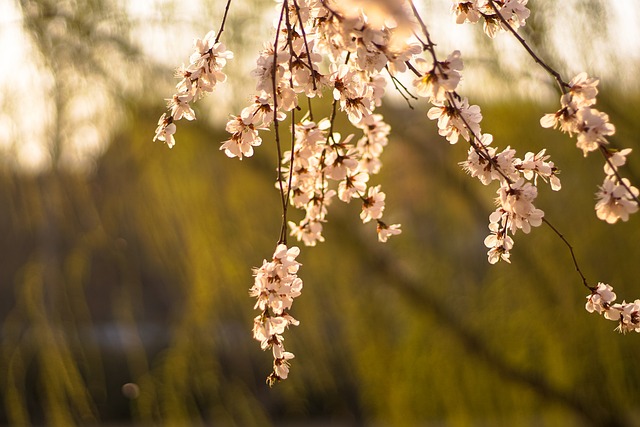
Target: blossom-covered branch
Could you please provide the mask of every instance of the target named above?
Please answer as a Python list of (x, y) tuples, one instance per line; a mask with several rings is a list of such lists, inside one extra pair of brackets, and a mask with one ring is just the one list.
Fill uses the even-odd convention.
[[(462, 139), (469, 144), (466, 160), (459, 163), (466, 172), (486, 185), (496, 183), (495, 211), (489, 215), (489, 235), (484, 239), (489, 263), (509, 262), (517, 230), (526, 233), (545, 222), (569, 248), (575, 268), (591, 293), (587, 309), (604, 313), (607, 318), (617, 317), (620, 331), (638, 330), (638, 304), (613, 304), (611, 287), (589, 286), (568, 240), (544, 217), (544, 212), (535, 205), (540, 182), (548, 183), (553, 191), (561, 190), (559, 171), (545, 149), (518, 156), (515, 149), (495, 147), (492, 135), (481, 130), (482, 110), (458, 92), (464, 67), (461, 52), (456, 49), (443, 60), (437, 54), (430, 32), (412, 1), (306, 0), (276, 0), (278, 7), (274, 36), (259, 53), (251, 75), (257, 80), (252, 102), (227, 121), (226, 130), (230, 135), (219, 147), (229, 158), (251, 158), (265, 131), (273, 131), (277, 158), (276, 184), (282, 203), (282, 224), (273, 257), (254, 270), (254, 284), (249, 294), (257, 298), (253, 334), (263, 349), (273, 350), (273, 371), (266, 380), (270, 385), (287, 377), (293, 353), (285, 351), (283, 334), (288, 326), (299, 324), (289, 313), (293, 300), (301, 294), (302, 280), (297, 277), (299, 248), (287, 246), (288, 235), (310, 247), (324, 241), (323, 231), (332, 201), (360, 201), (360, 221), (374, 224), (379, 242), (401, 233), (401, 224), (389, 224), (383, 219), (387, 197), (381, 186), (370, 182), (382, 167), (381, 155), (389, 142), (390, 128), (378, 110), (383, 101), (389, 79), (413, 109), (409, 99), (425, 99), (431, 104), (426, 117), (437, 122), (438, 133), (453, 145)], [(605, 158), (605, 181), (598, 194), (597, 217), (612, 223), (638, 210), (638, 190), (618, 173), (631, 150), (611, 151), (606, 138), (616, 131), (606, 115), (594, 109), (598, 81), (583, 72), (567, 83), (529, 47), (517, 31), (530, 15), (526, 0), (453, 0), (452, 9), (457, 24), (482, 22), (484, 31), (491, 39), (501, 32), (511, 32), (539, 64), (556, 79), (562, 93), (560, 110), (541, 119), (543, 127), (557, 127), (571, 135), (577, 134), (578, 146), (586, 154), (600, 149)], [(175, 120), (196, 118), (191, 104), (227, 78), (221, 70), (232, 55), (220, 41), (230, 2), (227, 5), (220, 30), (197, 40), (189, 65), (178, 69), (179, 85), (157, 127), (155, 139), (174, 145)], [(332, 104), (329, 116), (321, 117), (313, 108), (326, 96)], [(300, 221), (289, 220), (288, 206), (303, 211)], [(408, 72), (413, 74), (411, 90), (397, 77)], [(289, 149), (284, 147), (285, 122), (291, 137)], [(348, 124), (338, 130), (338, 114), (344, 115)]]
[(228, 59), (233, 59), (233, 52), (226, 50), (225, 44), (219, 43), (219, 38), (222, 32), (230, 3), (229, 1), (225, 9), (225, 14), (220, 29), (217, 34), (212, 30), (203, 38), (194, 40), (195, 51), (190, 58), (190, 64), (186, 66), (183, 65), (176, 70), (176, 76), (181, 80), (176, 86), (176, 92), (167, 102), (168, 111), (160, 117), (154, 140), (164, 141), (170, 149), (175, 145), (176, 121), (181, 119), (194, 120), (196, 116), (190, 104), (202, 98), (206, 94), (213, 91), (216, 85), (226, 81), (226, 76), (222, 71)]
[[(626, 222), (629, 218), (629, 214), (637, 212), (640, 204), (638, 189), (619, 174), (619, 168), (625, 164), (631, 149), (615, 150), (608, 147), (609, 143), (606, 137), (615, 134), (615, 127), (609, 121), (608, 115), (597, 110), (593, 106), (596, 102), (598, 79), (590, 77), (584, 72), (580, 73), (567, 84), (560, 74), (540, 58), (517, 32), (517, 28), (524, 25), (524, 19), (529, 16), (529, 11), (524, 8), (528, 0), (486, 0), (464, 1), (454, 0), (453, 11), (457, 18), (456, 23), (470, 22), (474, 23), (483, 17), (485, 34), (493, 38), (496, 34), (495, 22), (499, 23), (499, 29), (511, 33), (539, 65), (554, 77), (562, 92), (561, 101), (562, 108), (555, 113), (546, 115), (539, 121), (544, 128), (555, 127), (570, 135), (577, 135), (577, 146), (582, 149), (585, 156), (592, 151), (600, 151), (605, 159), (605, 179), (597, 194), (596, 213), (598, 218), (612, 224), (621, 219)], [(577, 262), (573, 248), (562, 234), (543, 217), (544, 222), (550, 227), (569, 249), (574, 265), (584, 284), (591, 290), (586, 308), (590, 312), (596, 311), (611, 320), (620, 322), (616, 330), (624, 333), (634, 330), (640, 333), (640, 299), (632, 303), (612, 304), (616, 297), (611, 286), (600, 283), (596, 286), (590, 287)], [(510, 240), (504, 242), (504, 247), (510, 248), (514, 242)], [(487, 243), (493, 243), (499, 240), (490, 236)]]

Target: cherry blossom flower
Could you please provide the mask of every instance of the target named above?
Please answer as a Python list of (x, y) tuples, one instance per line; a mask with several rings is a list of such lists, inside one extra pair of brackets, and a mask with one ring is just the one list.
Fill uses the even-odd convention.
[(516, 181), (519, 177), (516, 167), (516, 163), (518, 159), (514, 159), (516, 152), (509, 147), (505, 148), (502, 152), (496, 154), (497, 148), (489, 146), (494, 138), (491, 134), (483, 134), (476, 142), (476, 146), (470, 146), (468, 153), (468, 157), (466, 161), (460, 163), (464, 170), (472, 176), (477, 178), (486, 186), (494, 180), (501, 180), (507, 178)]
[(224, 150), (227, 157), (238, 157), (241, 161), (243, 157), (251, 157), (254, 152), (253, 147), (261, 145), (262, 140), (258, 134), (258, 127), (254, 125), (252, 121), (257, 117), (248, 117), (245, 119), (240, 116), (232, 116), (226, 127), (227, 132), (232, 134), (230, 138), (222, 143), (220, 150)]
[(380, 158), (385, 146), (388, 144), (388, 136), (390, 131), (390, 127), (383, 119), (382, 115), (378, 114), (372, 114), (365, 117), (355, 126), (363, 130), (363, 137), (359, 139), (356, 145), (360, 157), (359, 164), (359, 170), (364, 171), (370, 174), (378, 174), (382, 165)]
[(615, 175), (615, 174), (619, 167), (624, 166), (627, 156), (632, 152), (632, 148), (627, 148), (621, 150), (607, 153), (608, 157), (608, 161), (604, 165), (604, 171), (606, 175)]
[(599, 282), (597, 286), (591, 289), (591, 294), (586, 297), (587, 301), (584, 308), (590, 313), (597, 312), (607, 319), (619, 323), (615, 330), (623, 334), (634, 331), (640, 333), (640, 300), (638, 299), (631, 303), (621, 302), (623, 303), (614, 303), (616, 296), (611, 285)]
[(613, 291), (612, 286), (599, 282), (595, 289), (592, 290), (592, 294), (586, 297), (587, 298), (587, 302), (585, 306), (586, 310), (590, 313), (597, 312), (600, 314), (604, 311), (609, 308), (612, 302), (616, 300), (616, 295)]
[(508, 216), (502, 209), (498, 209), (489, 216), (489, 228), (491, 232), (484, 240), (484, 244), (489, 250), (487, 254), (489, 264), (496, 264), (500, 259), (510, 264), (510, 250), (512, 249), (514, 242), (512, 238), (507, 235)]
[(529, 180), (533, 180), (533, 184), (537, 186), (537, 178), (540, 177), (546, 182), (548, 180), (553, 191), (559, 191), (561, 188), (561, 183), (557, 175), (559, 172), (552, 161), (547, 163), (547, 160), (551, 157), (546, 154), (546, 149), (543, 149), (536, 154), (529, 152), (525, 154), (525, 158), (521, 160), (517, 159), (514, 165), (517, 169), (521, 170), (525, 179)]
[(452, 11), (454, 14), (456, 24), (462, 24), (466, 22), (475, 23), (479, 21), (481, 16), (480, 12), (478, 9), (478, 1), (476, 0), (471, 1), (467, 0), (453, 0)]
[(456, 50), (449, 55), (445, 61), (439, 62), (434, 66), (430, 64), (425, 60), (420, 58), (416, 59), (416, 68), (424, 75), (412, 81), (418, 96), (430, 98), (430, 102), (441, 102), (445, 101), (447, 93), (455, 91), (461, 79), (460, 71), (463, 69), (463, 63), (461, 57), (460, 51)]
[(172, 117), (165, 114), (163, 114), (160, 118), (158, 122), (158, 126), (156, 129), (156, 133), (153, 141), (159, 140), (165, 142), (170, 149), (175, 145), (174, 135), (177, 129)]
[(471, 134), (478, 136), (480, 135), (480, 123), (482, 116), (479, 106), (475, 105), (469, 106), (468, 98), (462, 98), (458, 104), (454, 106), (449, 104), (434, 102), (434, 106), (428, 111), (427, 116), (432, 120), (438, 120), (439, 134), (447, 139), (452, 144), (457, 143), (460, 135), (466, 140), (469, 140)]
[(388, 238), (392, 236), (401, 234), (402, 232), (400, 224), (396, 224), (388, 225), (381, 221), (377, 219), (377, 224), (378, 242), (387, 242)]
[(517, 29), (526, 25), (526, 20), (530, 15), (530, 10), (526, 6), (529, 0), (505, 0), (503, 5), (500, 11), (501, 15), (506, 19), (508, 23), (512, 28)]
[(509, 220), (510, 228), (513, 234), (517, 229), (521, 229), (525, 233), (529, 233), (531, 229), (531, 225), (535, 227), (541, 225), (544, 212), (533, 205), (533, 202), (537, 196), (537, 187), (521, 178), (513, 183), (504, 183), (498, 191), (499, 196), (497, 200), (499, 201), (501, 208), (509, 214)]
[(362, 222), (366, 223), (373, 219), (377, 219), (381, 218), (385, 207), (385, 200), (386, 196), (385, 193), (380, 191), (380, 185), (373, 187), (369, 187), (367, 197), (364, 198), (363, 202), (362, 211), (360, 215)]
[(158, 126), (154, 140), (165, 141), (170, 148), (174, 146), (175, 142), (173, 135), (176, 131), (175, 121), (185, 118), (189, 120), (195, 120), (195, 113), (190, 105), (191, 102), (200, 99), (204, 94), (212, 91), (218, 82), (226, 81), (226, 75), (221, 71), (227, 60), (233, 58), (233, 53), (227, 50), (223, 44), (215, 42), (215, 32), (211, 31), (202, 39), (194, 39), (195, 52), (190, 57), (191, 63), (187, 66), (181, 66), (176, 72), (176, 76), (182, 80), (176, 85), (177, 92), (168, 102), (169, 118), (165, 112), (159, 122), (165, 123), (163, 127)]
[(168, 100), (168, 106), (170, 113), (174, 120), (179, 120), (184, 117), (188, 120), (195, 120), (195, 113), (189, 104), (191, 96), (182, 94), (182, 95), (175, 94), (171, 100)]
[(352, 98), (357, 98), (364, 90), (365, 83), (360, 78), (347, 64), (341, 64), (335, 68), (330, 77), (330, 81), (333, 87), (333, 99), (338, 100)]
[[(261, 92), (259, 95), (255, 96), (254, 104), (244, 108), (241, 112), (240, 116), (245, 123), (254, 123), (259, 124), (259, 127), (266, 128), (274, 121), (274, 109), (271, 95), (265, 92)], [(284, 112), (278, 112), (277, 119), (279, 121), (285, 120), (286, 116)]]
[(593, 108), (586, 107), (577, 111), (576, 117), (578, 122), (577, 131), (578, 129), (577, 143), (577, 147), (583, 150), (585, 157), (589, 152), (597, 150), (600, 145), (608, 143), (604, 137), (615, 134), (615, 128), (613, 124), (609, 123), (609, 119), (608, 115)]
[(618, 182), (616, 177), (608, 174), (596, 195), (598, 200), (595, 207), (598, 218), (611, 224), (615, 223), (620, 219), (626, 222), (629, 218), (629, 215), (638, 211), (638, 205), (635, 199), (629, 193), (627, 188), (631, 190), (633, 196), (637, 197), (640, 193), (637, 188), (632, 186), (628, 179), (623, 178), (622, 183)]
[(590, 106), (596, 103), (596, 96), (598, 92), (597, 86), (600, 80), (596, 78), (589, 78), (586, 72), (581, 72), (572, 79), (568, 84), (572, 96), (572, 100), (577, 108), (586, 107)]
[[(287, 361), (294, 358), (293, 353), (282, 351), (280, 357), (275, 358), (274, 363), (274, 369), (273, 373), (274, 379), (281, 380), (287, 379), (289, 373), (290, 363)], [(274, 348), (280, 348), (275, 346), (274, 346)]]
[(515, 30), (526, 25), (526, 20), (530, 15), (530, 11), (526, 6), (528, 0), (504, 0), (492, 2), (494, 7), (490, 4), (490, 0), (453, 0), (452, 10), (457, 24), (462, 24), (466, 22), (472, 23), (476, 23), (483, 19), (483, 29), (486, 35), (493, 39), (499, 33), (508, 29), (496, 13), (495, 7), (510, 27)]
[(619, 319), (612, 318), (609, 320), (618, 320), (619, 324), (616, 330), (623, 334), (634, 331), (636, 332), (640, 332), (640, 300), (636, 299), (633, 303), (628, 303), (624, 302), (620, 304), (615, 304), (611, 307), (619, 312)]
[(345, 154), (337, 154), (335, 151), (325, 157), (327, 157), (327, 166), (325, 170), (326, 177), (337, 181), (341, 181), (346, 179), (348, 175), (353, 175), (358, 166), (358, 162), (355, 156), (356, 151), (354, 148), (350, 148)]
[(540, 120), (540, 123), (543, 128), (558, 128), (563, 132), (568, 133), (570, 136), (574, 133), (578, 133), (578, 120), (576, 116), (577, 110), (576, 105), (572, 102), (573, 98), (570, 92), (561, 96), (561, 109), (554, 113), (544, 115)]
[(315, 246), (319, 242), (324, 242), (325, 240), (322, 234), (322, 222), (319, 220), (312, 220), (305, 218), (299, 225), (289, 220), (288, 224), (291, 231), (290, 235), (294, 237), (299, 241), (302, 241), (307, 246)]
[(348, 203), (354, 195), (364, 194), (369, 177), (368, 173), (362, 172), (358, 172), (354, 174), (346, 176), (344, 180), (341, 181), (338, 187), (338, 195), (339, 199), (343, 201)]

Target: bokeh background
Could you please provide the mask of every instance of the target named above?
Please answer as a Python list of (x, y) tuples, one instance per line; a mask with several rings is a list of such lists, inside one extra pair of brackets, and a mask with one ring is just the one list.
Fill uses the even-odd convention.
[[(412, 111), (397, 95), (381, 110), (393, 128), (382, 174), (374, 180), (387, 191), (386, 219), (403, 224), (403, 235), (378, 245), (374, 230), (359, 223), (359, 206), (334, 204), (326, 229), (326, 243), (302, 251), (304, 290), (292, 312), (302, 323), (286, 333), (287, 347), (296, 354), (289, 379), (270, 389), (264, 382), (272, 361), (252, 338), (251, 269), (272, 253), (280, 228), (279, 196), (274, 187), (276, 149), (268, 137), (252, 159), (230, 160), (219, 151), (226, 117), (251, 99), (253, 58), (269, 35), (274, 2), (234, 0), (224, 35), (225, 44), (237, 55), (227, 70), (231, 80), (197, 105), (197, 122), (179, 122), (176, 148), (152, 142), (157, 120), (174, 90), (173, 68), (188, 60), (193, 39), (219, 26), (225, 1), (0, 0), (0, 355), (0, 424), (68, 426), (306, 426), (632, 426), (640, 424), (640, 338), (613, 332), (614, 324), (584, 310), (586, 292), (561, 241), (546, 226), (517, 236), (511, 264), (488, 265), (483, 243), (495, 190), (468, 177), (456, 164), (466, 158), (466, 146), (446, 144), (426, 116), (427, 105), (417, 103)], [(612, 227), (595, 219), (594, 193), (602, 178), (602, 158), (584, 157), (567, 136), (538, 126), (540, 117), (559, 108), (552, 81), (504, 34), (491, 43), (477, 26), (456, 27), (448, 15), (449, 1), (421, 1), (420, 5), (441, 53), (460, 48), (466, 63), (462, 92), (484, 108), (483, 131), (493, 133), (497, 146), (512, 146), (522, 153), (546, 148), (561, 171), (562, 192), (541, 191), (537, 205), (573, 245), (588, 280), (612, 283), (620, 299), (640, 297), (637, 268), (640, 255), (638, 217)], [(533, 13), (522, 33), (537, 51), (567, 77), (584, 70), (601, 78), (598, 108), (609, 113), (618, 130), (613, 143), (638, 150), (640, 94), (638, 90), (640, 7), (632, 1), (547, 1), (529, 2)], [(640, 163), (632, 156), (624, 174), (640, 184)]]

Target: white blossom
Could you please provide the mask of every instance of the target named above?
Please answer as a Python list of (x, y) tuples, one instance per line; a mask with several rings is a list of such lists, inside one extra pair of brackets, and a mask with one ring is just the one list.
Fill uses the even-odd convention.
[(240, 116), (232, 116), (226, 126), (227, 132), (231, 133), (231, 138), (221, 144), (220, 150), (224, 150), (225, 154), (229, 157), (237, 157), (241, 160), (245, 157), (251, 157), (254, 152), (253, 147), (261, 145), (262, 140), (258, 133), (259, 127), (254, 126), (253, 120), (256, 120), (256, 116), (244, 118)]
[(482, 115), (479, 106), (475, 105), (470, 106), (467, 98), (462, 98), (455, 106), (448, 103), (443, 103), (433, 102), (434, 106), (428, 111), (427, 115), (430, 119), (438, 121), (438, 131), (440, 135), (445, 137), (451, 144), (456, 144), (460, 135), (466, 140), (470, 139), (470, 133), (478, 138), (480, 134), (480, 126), (479, 124), (482, 119)]
[[(182, 80), (176, 85), (177, 92), (168, 101), (169, 115), (165, 114), (161, 117), (154, 141), (158, 140), (165, 141), (170, 148), (174, 146), (175, 140), (173, 136), (176, 130), (175, 122), (183, 118), (194, 121), (196, 117), (190, 103), (199, 99), (206, 93), (212, 91), (218, 82), (226, 81), (226, 75), (221, 71), (227, 60), (233, 58), (233, 52), (226, 50), (224, 44), (215, 42), (215, 32), (211, 31), (202, 39), (194, 39), (195, 52), (190, 57), (191, 63), (187, 66), (181, 66), (176, 72), (176, 76)], [(160, 126), (162, 121), (164, 125)]]
[(436, 63), (435, 66), (420, 58), (416, 60), (416, 67), (423, 75), (413, 81), (413, 85), (416, 89), (417, 95), (429, 98), (431, 102), (442, 102), (446, 100), (446, 94), (455, 91), (461, 79), (461, 71), (463, 67), (460, 51), (456, 50), (449, 55), (445, 61)]
[[(597, 193), (596, 213), (598, 218), (611, 224), (615, 223), (620, 219), (627, 222), (629, 215), (638, 211), (638, 205), (633, 196), (637, 197), (640, 193), (636, 187), (632, 186), (628, 179), (623, 178), (622, 183), (618, 181), (616, 177), (611, 175), (607, 175), (602, 185)], [(632, 194), (628, 193), (630, 189)]]
[(576, 115), (578, 124), (577, 127), (578, 134), (577, 139), (577, 147), (583, 150), (585, 157), (589, 152), (597, 150), (600, 145), (607, 143), (605, 136), (613, 135), (615, 132), (615, 128), (613, 124), (609, 123), (609, 119), (608, 115), (590, 107), (584, 107), (579, 109)]
[(175, 123), (173, 123), (172, 117), (164, 114), (159, 118), (158, 125), (153, 141), (159, 140), (165, 142), (170, 149), (175, 145), (174, 135), (177, 129)]
[(360, 217), (363, 223), (366, 223), (373, 219), (381, 219), (385, 206), (385, 200), (386, 196), (385, 193), (380, 191), (380, 185), (373, 187), (369, 187), (367, 197), (364, 198)]
[(612, 286), (600, 282), (597, 286), (592, 292), (592, 294), (587, 296), (587, 302), (585, 306), (586, 310), (591, 313), (596, 312), (600, 314), (607, 309), (608, 309), (612, 302), (616, 300), (616, 295), (613, 291)]
[(591, 106), (596, 103), (596, 96), (598, 92), (597, 86), (600, 79), (588, 77), (587, 73), (581, 72), (572, 79), (568, 84), (573, 101), (578, 108)]
[(402, 232), (400, 224), (394, 224), (388, 225), (378, 219), (377, 224), (378, 242), (387, 242), (388, 238), (392, 236), (401, 234)]
[(608, 153), (608, 161), (605, 162), (604, 167), (604, 171), (606, 175), (615, 175), (618, 168), (625, 165), (628, 155), (632, 152), (632, 148), (627, 148), (619, 151), (615, 151), (611, 153)]

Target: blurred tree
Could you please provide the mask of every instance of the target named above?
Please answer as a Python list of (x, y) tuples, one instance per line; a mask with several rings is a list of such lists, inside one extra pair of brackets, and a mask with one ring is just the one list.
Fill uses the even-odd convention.
[[(585, 314), (567, 251), (550, 232), (527, 235), (512, 265), (487, 266), (481, 237), (486, 235), (487, 189), (471, 182), (455, 164), (466, 156), (465, 147), (447, 147), (421, 112), (408, 112), (400, 103), (383, 111), (395, 132), (381, 178), (391, 196), (387, 208), (400, 216), (406, 233), (384, 249), (357, 228), (357, 210), (343, 205), (333, 212), (326, 243), (303, 253), (305, 289), (294, 311), (303, 326), (286, 341), (298, 356), (295, 376), (271, 390), (262, 381), (269, 362), (251, 340), (250, 266), (258, 266), (280, 230), (278, 195), (274, 188), (273, 141), (266, 141), (248, 168), (229, 162), (219, 153), (220, 129), (203, 122), (181, 127), (181, 146), (171, 151), (149, 141), (160, 105), (147, 103), (169, 79), (151, 72), (160, 70), (128, 35), (139, 26), (120, 2), (89, 1), (67, 2), (20, 2), (22, 20), (43, 84), (44, 106), (31, 118), (45, 126), (46, 160), (29, 173), (17, 163), (24, 138), (16, 136), (11, 149), (17, 160), (4, 162), (0, 171), (0, 214), (0, 274), (1, 292), (0, 393), (4, 402), (2, 420), (13, 425), (88, 425), (118, 420), (146, 425), (269, 425), (323, 423), (353, 425), (634, 425), (638, 420), (640, 371), (634, 362), (640, 345), (636, 338), (613, 335), (611, 325)], [(498, 138), (523, 151), (553, 146), (553, 158), (563, 171), (563, 202), (540, 194), (546, 213), (573, 241), (590, 277), (603, 277), (621, 284), (634, 284), (633, 268), (612, 268), (616, 259), (638, 259), (638, 229), (632, 222), (609, 227), (584, 214), (593, 204), (580, 195), (598, 182), (588, 171), (601, 167), (595, 159), (577, 163), (573, 143), (539, 128), (538, 117), (554, 108), (510, 99), (484, 106), (485, 126)], [(636, 135), (635, 113), (626, 108), (611, 116), (621, 135)], [(638, 93), (600, 99), (608, 106), (638, 105)], [(252, 36), (247, 23), (228, 29), (242, 43)], [(504, 92), (517, 94), (519, 83), (507, 81)], [(156, 10), (174, 13), (181, 5), (169, 3)], [(550, 14), (540, 27), (557, 25)], [(15, 112), (6, 97), (3, 114)], [(219, 13), (220, 2), (213, 2), (209, 13)], [(633, 294), (633, 287), (620, 285), (621, 292)], [(254, 13), (246, 8), (234, 20)]]

